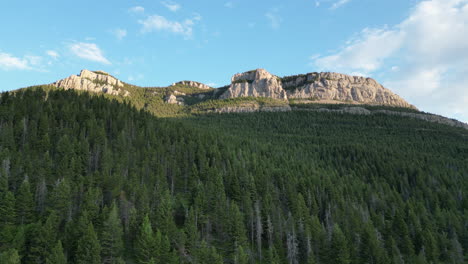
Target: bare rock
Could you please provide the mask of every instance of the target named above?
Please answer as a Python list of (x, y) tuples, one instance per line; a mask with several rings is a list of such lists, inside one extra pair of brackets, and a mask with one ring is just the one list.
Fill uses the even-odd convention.
[(385, 88), (373, 79), (356, 76), (351, 76), (338, 73), (326, 72), (324, 73), (309, 73), (309, 74), (283, 78), (283, 86), (287, 91), (288, 98), (301, 99), (313, 98), (320, 101), (325, 100), (329, 101), (332, 100), (353, 103), (376, 105), (385, 105), (417, 109), (397, 95)]
[(200, 89), (211, 89), (213, 88), (205, 84), (199, 82), (193, 81), (179, 81), (181, 82), (173, 83), (171, 86), (181, 85), (186, 86), (192, 87)]
[(108, 94), (115, 95), (129, 96), (130, 93), (122, 88), (124, 86), (122, 82), (114, 77), (105, 72), (100, 71), (94, 72), (87, 70), (82, 70), (79, 75), (72, 75), (64, 79), (59, 80), (53, 83), (52, 85), (66, 90), (70, 89), (81, 90), (91, 92), (99, 92)]
[(267, 97), (284, 100), (293, 99), (312, 99), (319, 102), (328, 102), (333, 101), (354, 104), (385, 105), (417, 109), (397, 95), (381, 85), (373, 79), (330, 72), (302, 74), (280, 78), (262, 69), (258, 69), (253, 71), (237, 74), (232, 77), (231, 86), (219, 97), (222, 99), (237, 97)]
[(285, 91), (282, 87), (280, 79), (276, 76), (271, 74), (263, 69), (259, 69), (247, 72), (234, 75), (231, 80), (231, 84), (229, 88), (220, 96), (220, 99), (225, 99), (235, 97), (268, 97), (276, 99), (287, 100), (287, 96)]
[(183, 98), (179, 97), (179, 98), (174, 95), (175, 94), (170, 94), (170, 95), (166, 97), (165, 102), (171, 104), (184, 105), (185, 103)]

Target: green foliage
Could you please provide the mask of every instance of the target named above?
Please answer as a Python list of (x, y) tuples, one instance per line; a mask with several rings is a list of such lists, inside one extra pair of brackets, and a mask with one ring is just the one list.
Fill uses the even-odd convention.
[(79, 240), (78, 239), (78, 244), (75, 258), (77, 264), (101, 264), (101, 259), (100, 255), (101, 251), (101, 247), (97, 238), (97, 235), (91, 222), (87, 228), (85, 232)]
[(0, 253), (0, 263), (5, 264), (20, 264), (21, 262), (20, 258), (18, 254), (18, 251), (14, 249), (10, 249), (8, 250)]
[[(164, 96), (154, 87), (139, 93), (135, 87), (135, 102), (71, 91), (31, 89), (2, 94), (0, 100), (0, 262), (45, 263), (112, 263), (429, 263), (461, 263), (467, 257), (468, 235), (466, 228), (468, 204), (463, 195), (468, 186), (468, 134), (466, 130), (403, 117), (379, 115), (362, 116), (308, 111), (295, 111), (282, 113), (212, 114), (190, 116), (178, 107), (163, 110), (164, 115), (178, 114), (178, 118), (158, 118), (152, 115)], [(241, 98), (227, 101), (199, 103), (206, 109), (225, 105), (254, 104), (277, 105), (282, 103), (260, 99)], [(145, 107), (148, 97), (155, 101)]]
[(64, 254), (62, 244), (60, 240), (59, 240), (56, 245), (52, 250), (49, 256), (46, 261), (46, 264), (66, 264), (67, 262), (67, 260)]
[(140, 228), (138, 237), (137, 237), (134, 251), (137, 262), (141, 264), (152, 263), (156, 261), (156, 256), (158, 255), (158, 251), (156, 238), (154, 233), (148, 216), (146, 215), (143, 220), (143, 222)]
[(114, 201), (110, 210), (108, 218), (104, 221), (102, 230), (102, 234), (100, 238), (100, 242), (102, 249), (101, 253), (102, 255), (102, 263), (109, 263), (113, 264), (117, 263), (122, 254), (124, 246), (123, 243), (123, 232), (122, 225), (120, 219), (118, 215), (118, 210), (117, 206)]

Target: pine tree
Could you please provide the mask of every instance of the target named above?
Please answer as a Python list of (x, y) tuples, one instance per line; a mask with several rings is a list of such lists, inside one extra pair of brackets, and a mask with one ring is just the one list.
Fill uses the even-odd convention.
[(143, 219), (134, 247), (135, 256), (137, 263), (142, 264), (147, 264), (151, 263), (155, 261), (155, 257), (157, 254), (157, 243), (148, 215), (146, 215)]
[(328, 263), (339, 264), (349, 264), (350, 262), (349, 252), (346, 239), (341, 229), (337, 223), (333, 227), (331, 242), (330, 248), (329, 251), (329, 258), (330, 262)]
[(243, 216), (239, 209), (239, 208), (236, 203), (232, 202), (230, 208), (230, 213), (229, 218), (228, 218), (230, 222), (229, 227), (230, 242), (232, 243), (232, 247), (231, 250), (234, 251), (240, 246), (243, 247), (247, 246), (247, 242), (245, 224), (244, 226)]
[(46, 261), (46, 264), (66, 264), (67, 262), (66, 258), (64, 254), (62, 244), (60, 240), (59, 240), (56, 245), (51, 251)]
[(71, 208), (71, 189), (68, 181), (65, 177), (61, 179), (56, 181), (54, 188), (51, 193), (49, 199), (49, 205), (50, 203), (49, 211), (55, 211), (59, 217), (60, 220), (64, 220), (68, 218)]
[(199, 248), (196, 253), (195, 260), (196, 258), (196, 263), (203, 263), (218, 264), (222, 264), (223, 260), (222, 256), (218, 254), (217, 250), (213, 247), (208, 245), (205, 241), (202, 241), (202, 242)]
[(18, 193), (16, 197), (16, 210), (17, 220), (19, 224), (27, 224), (33, 222), (34, 210), (34, 205), (33, 196), (30, 189), (30, 183), (27, 177), (22, 183), (19, 189)]
[(101, 260), (100, 256), (101, 248), (92, 224), (90, 222), (83, 236), (78, 240), (78, 245), (75, 258), (77, 264), (100, 264)]
[(5, 264), (20, 264), (21, 262), (19, 254), (18, 256), (18, 251), (15, 249), (10, 249), (6, 251), (1, 253), (0, 254), (0, 263)]
[(15, 222), (16, 217), (15, 210), (15, 198), (12, 192), (8, 191), (4, 192), (6, 193), (3, 193), (1, 198), (0, 199), (0, 221), (1, 225), (0, 226), (13, 225)]
[(121, 256), (123, 248), (123, 239), (122, 241), (123, 233), (122, 225), (118, 213), (118, 209), (114, 201), (110, 210), (108, 217), (105, 221), (103, 225), (103, 229), (100, 241), (101, 241), (102, 252), (102, 259), (103, 263), (117, 263), (117, 259)]
[(367, 224), (364, 228), (364, 232), (363, 232), (361, 240), (360, 259), (360, 263), (371, 263), (369, 264), (378, 263), (383, 263), (384, 253), (383, 249), (381, 246), (377, 237), (376, 230), (371, 224)]

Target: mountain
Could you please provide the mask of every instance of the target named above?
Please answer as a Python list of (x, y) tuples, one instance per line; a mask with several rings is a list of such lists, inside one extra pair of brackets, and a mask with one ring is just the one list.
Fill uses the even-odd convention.
[(215, 89), (202, 83), (194, 81), (182, 81), (174, 83), (166, 87), (140, 87), (123, 82), (103, 71), (96, 71), (82, 70), (79, 75), (72, 75), (64, 79), (54, 82), (50, 86), (67, 90), (71, 89), (103, 94), (117, 99), (121, 101), (127, 101), (140, 109), (144, 109), (160, 117), (183, 116), (211, 112), (219, 113), (271, 112), (281, 112), (294, 110), (305, 111), (328, 111), (342, 113), (372, 115), (399, 115), (468, 129), (468, 125), (462, 122), (437, 115), (419, 112), (417, 108), (370, 78), (361, 77), (335, 73), (311, 73), (292, 76), (280, 77), (271, 74), (262, 68), (243, 73), (235, 74), (231, 79), (231, 84)]
[[(141, 88), (118, 82), (102, 73), (92, 74), (76, 83), (92, 90), (63, 89), (52, 86), (35, 87), (0, 94), (0, 263), (117, 263), (140, 264), (148, 263), (217, 264), (226, 263), (259, 264), (282, 263), (356, 264), (361, 263), (465, 263), (468, 258), (468, 198), (468, 130), (423, 120), (404, 115), (426, 115), (413, 109), (363, 105), (296, 104), (281, 99), (245, 97), (218, 99), (213, 94), (227, 91), (189, 87), (184, 83), (162, 88)], [(279, 107), (280, 102), (285, 107), (290, 105), (290, 111), (216, 114), (204, 110), (246, 106)], [(184, 105), (165, 103), (164, 99), (169, 94), (184, 99)], [(98, 89), (110, 84), (117, 95)], [(153, 113), (166, 113), (165, 118), (159, 118)]]
[(313, 101), (320, 103), (343, 103), (392, 106), (417, 109), (400, 97), (370, 78), (359, 77), (336, 73), (311, 73), (292, 76), (287, 76), (281, 78), (271, 74), (262, 68), (256, 70), (234, 75), (232, 78), (230, 87), (222, 94), (220, 98), (246, 97), (250, 96), (255, 97), (267, 97), (284, 100), (293, 99), (300, 99), (304, 102)]
[[(231, 83), (227, 90), (220, 95), (218, 99), (224, 99), (240, 97), (262, 97), (282, 100), (299, 99), (303, 102), (330, 103), (344, 103), (392, 106), (417, 109), (389, 90), (370, 78), (358, 77), (335, 73), (311, 73), (300, 75), (281, 77), (273, 75), (263, 69), (258, 69), (234, 75), (231, 79)], [(80, 74), (71, 76), (53, 83), (54, 86), (66, 89), (74, 89), (92, 92), (101, 92), (107, 94), (129, 96), (129, 92), (123, 89), (124, 83), (104, 71), (96, 71), (82, 70)], [(180, 81), (171, 85), (171, 87), (184, 86), (204, 90), (209, 90), (213, 87), (194, 81)], [(173, 99), (168, 103), (175, 103)]]

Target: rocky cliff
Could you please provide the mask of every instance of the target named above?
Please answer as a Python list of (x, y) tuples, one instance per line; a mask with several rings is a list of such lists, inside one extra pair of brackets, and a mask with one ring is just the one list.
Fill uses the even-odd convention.
[(231, 80), (231, 84), (229, 88), (220, 96), (220, 99), (224, 99), (236, 97), (270, 97), (268, 98), (287, 100), (287, 96), (286, 92), (282, 87), (281, 80), (277, 77), (271, 74), (263, 69), (259, 69), (247, 72), (234, 75)]
[(305, 99), (311, 102), (338, 103), (347, 103), (396, 106), (400, 107), (415, 108), (400, 97), (384, 87), (371, 78), (360, 77), (328, 72), (322, 73), (311, 73), (280, 78), (267, 72), (263, 69), (256, 70), (234, 75), (232, 79), (230, 87), (219, 97), (223, 99), (235, 97), (269, 97), (277, 99)]
[(170, 86), (175, 86), (180, 85), (192, 87), (200, 89), (211, 89), (213, 88), (205, 84), (199, 82), (193, 81), (179, 81), (181, 82), (174, 83)]
[(54, 86), (68, 90), (69, 89), (82, 90), (92, 92), (100, 92), (113, 95), (119, 95), (128, 96), (129, 92), (123, 89), (124, 84), (119, 80), (105, 72), (101, 71), (97, 71), (95, 72), (87, 70), (82, 70), (79, 75), (72, 75), (64, 79), (59, 80), (53, 83)]

